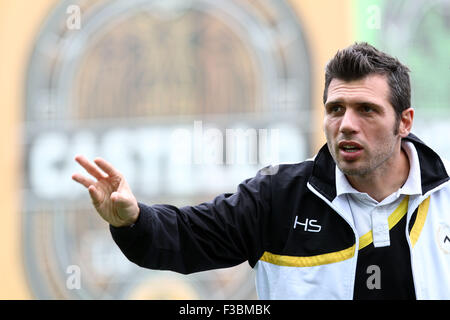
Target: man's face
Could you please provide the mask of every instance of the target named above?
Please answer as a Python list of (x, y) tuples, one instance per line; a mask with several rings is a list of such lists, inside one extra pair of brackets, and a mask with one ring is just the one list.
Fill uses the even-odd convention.
[(375, 173), (377, 169), (389, 165), (389, 161), (398, 149), (401, 137), (394, 132), (398, 124), (396, 120), (395, 112), (389, 101), (389, 88), (386, 75), (373, 74), (358, 80), (348, 82), (333, 78), (329, 86), (327, 99), (325, 106), (324, 128), (329, 150), (336, 163), (344, 174), (354, 176), (364, 176)]

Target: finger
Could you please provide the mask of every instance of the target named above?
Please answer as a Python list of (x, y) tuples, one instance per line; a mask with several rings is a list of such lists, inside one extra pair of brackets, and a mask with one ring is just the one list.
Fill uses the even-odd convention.
[(101, 158), (98, 158), (94, 159), (94, 161), (101, 169), (111, 177), (118, 176), (120, 175), (120, 172), (115, 169), (110, 163), (105, 160)]
[(103, 173), (95, 166), (83, 156), (81, 155), (77, 155), (75, 158), (75, 159), (86, 171), (99, 180), (103, 178), (106, 178), (105, 174)]
[(94, 185), (92, 185), (88, 187), (88, 190), (94, 205), (96, 205), (102, 202), (103, 199), (102, 198), (101, 194)]
[(81, 184), (87, 188), (92, 185), (96, 182), (78, 173), (72, 175), (72, 179), (77, 182)]

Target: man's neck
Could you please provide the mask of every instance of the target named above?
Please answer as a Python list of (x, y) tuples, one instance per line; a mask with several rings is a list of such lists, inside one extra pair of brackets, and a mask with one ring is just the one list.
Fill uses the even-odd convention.
[(380, 202), (391, 194), (398, 190), (407, 180), (409, 174), (410, 164), (406, 152), (401, 148), (395, 159), (391, 159), (378, 168), (372, 173), (363, 176), (359, 175), (346, 175), (347, 179), (352, 186), (354, 188), (360, 192), (366, 193), (378, 202)]

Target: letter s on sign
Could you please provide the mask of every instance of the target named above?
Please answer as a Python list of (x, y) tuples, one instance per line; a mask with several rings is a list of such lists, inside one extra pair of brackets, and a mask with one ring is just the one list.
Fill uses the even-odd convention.
[(309, 226), (308, 231), (313, 232), (320, 232), (321, 230), (321, 226), (317, 224), (312, 223), (314, 222), (317, 223), (317, 220), (309, 220)]

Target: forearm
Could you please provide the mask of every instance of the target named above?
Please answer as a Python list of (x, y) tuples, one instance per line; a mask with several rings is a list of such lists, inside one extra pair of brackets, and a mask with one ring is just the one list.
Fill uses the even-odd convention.
[(210, 216), (206, 216), (203, 212), (195, 212), (197, 207), (178, 208), (167, 205), (146, 206), (140, 202), (140, 216), (133, 227), (117, 228), (110, 226), (111, 233), (116, 243), (127, 258), (138, 265), (150, 269), (169, 270), (185, 274), (212, 269), (234, 266), (246, 260), (246, 256), (239, 250), (238, 245), (228, 238), (232, 237), (237, 242), (241, 242), (238, 238), (235, 231), (229, 231), (230, 227), (220, 225), (213, 217), (214, 213)]
[(234, 266), (248, 260), (252, 267), (264, 251), (263, 235), (267, 233), (267, 218), (271, 212), (271, 200), (270, 177), (258, 175), (254, 178), (247, 180), (240, 184), (236, 193), (219, 195), (212, 202), (206, 202), (196, 206), (188, 206), (180, 208), (169, 205), (158, 205), (148, 206), (139, 202), (140, 215), (134, 226), (125, 228), (118, 228), (110, 227), (113, 238), (127, 258), (140, 266), (152, 269), (170, 270), (182, 273), (189, 273), (207, 270)]

